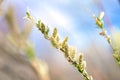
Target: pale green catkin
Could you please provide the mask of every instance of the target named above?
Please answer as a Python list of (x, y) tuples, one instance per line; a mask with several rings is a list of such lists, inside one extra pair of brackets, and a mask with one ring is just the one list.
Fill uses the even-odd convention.
[(99, 33), (101, 34), (100, 35), (104, 36), (106, 39), (108, 43), (109, 43), (112, 48), (114, 53), (113, 52), (113, 56), (117, 61), (120, 66), (120, 48), (116, 48), (117, 45), (120, 45), (120, 44), (118, 44), (114, 46), (115, 42), (116, 41), (112, 41), (110, 36), (108, 35), (107, 31), (104, 26), (104, 20), (103, 22), (104, 12), (101, 12), (99, 17), (98, 18), (95, 14), (94, 17), (96, 21), (96, 25), (100, 26), (98, 27), (103, 31)]
[[(45, 24), (44, 26), (44, 22), (43, 24), (40, 20), (36, 23), (37, 28), (39, 29), (46, 39), (50, 40), (51, 44), (52, 42), (53, 47), (56, 47), (54, 48), (61, 50), (59, 51), (63, 52), (68, 62), (70, 63), (78, 69), (78, 71), (82, 74), (85, 79), (86, 80), (93, 80), (91, 76), (87, 73), (85, 69), (86, 67), (86, 62), (82, 59), (85, 59), (83, 57), (85, 56), (81, 55), (80, 54), (79, 61), (77, 61), (75, 57), (77, 56), (75, 56), (77, 53), (77, 49), (73, 47), (71, 47), (68, 43), (68, 36), (61, 42), (60, 43), (60, 39), (57, 28), (54, 28), (54, 30), (52, 36), (49, 36), (48, 32), (50, 31), (46, 29), (50, 29), (48, 27), (47, 28)], [(47, 39), (46, 37), (47, 34)]]

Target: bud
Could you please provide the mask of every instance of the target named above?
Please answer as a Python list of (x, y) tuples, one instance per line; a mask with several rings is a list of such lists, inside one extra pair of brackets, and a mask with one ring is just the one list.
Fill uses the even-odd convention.
[(54, 28), (53, 35), (54, 38), (57, 36), (58, 32), (57, 28)]
[(84, 55), (82, 54), (84, 53), (80, 53), (79, 58), (79, 64), (82, 64)]
[(64, 45), (68, 43), (68, 36), (67, 36), (62, 43), (62, 47), (66, 46)]
[(57, 35), (56, 40), (59, 44), (60, 41), (60, 37), (61, 36)]
[(44, 23), (41, 23), (40, 27), (41, 25), (41, 32), (44, 33), (45, 31), (45, 27)]
[(31, 16), (29, 11), (26, 12), (26, 17), (29, 19), (31, 19)]
[(64, 44), (66, 45), (63, 47), (65, 51), (65, 56), (68, 57), (70, 53), (70, 49), (68, 44)]
[(58, 49), (59, 47), (59, 45), (55, 39), (56, 38), (51, 37), (50, 39), (53, 46)]
[(86, 67), (86, 61), (83, 61), (82, 64), (84, 70)]
[(110, 45), (111, 43), (111, 41), (110, 36), (107, 36), (107, 40)]
[(45, 29), (45, 34), (44, 35), (47, 40), (49, 37), (48, 35), (49, 31), (48, 25)]
[(70, 48), (70, 52), (71, 54), (70, 55), (72, 59), (74, 59), (77, 52), (77, 48), (75, 46), (74, 48)]
[(38, 20), (38, 23), (37, 21), (36, 25), (41, 31), (41, 20)]

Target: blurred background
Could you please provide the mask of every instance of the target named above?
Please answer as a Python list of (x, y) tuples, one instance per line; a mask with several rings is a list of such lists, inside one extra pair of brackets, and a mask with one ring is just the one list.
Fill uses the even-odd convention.
[[(57, 27), (62, 40), (66, 37), (64, 36), (69, 36), (69, 44), (77, 47), (78, 51), (78, 53), (81, 52), (85, 54), (85, 59), (87, 62), (87, 69), (89, 73), (89, 74), (93, 76), (94, 80), (120, 80), (120, 69), (118, 65), (112, 55), (113, 53), (112, 49), (108, 43), (107, 42), (105, 38), (99, 35), (100, 30), (95, 23), (95, 21), (92, 15), (89, 11), (91, 11), (95, 14), (99, 16), (99, 12), (103, 11), (105, 12), (104, 23), (109, 35), (113, 36), (112, 35), (112, 32), (120, 30), (120, 1), (118, 0), (82, 0), (84, 1), (78, 0), (5, 0), (3, 4), (2, 5), (5, 11), (9, 7), (7, 6), (11, 5), (14, 7), (15, 11), (15, 15), (17, 18), (18, 23), (21, 29), (24, 29), (24, 18), (26, 14), (27, 9), (29, 9), (31, 13), (32, 16), (34, 16), (36, 20), (41, 19), (44, 23), (50, 27), (51, 34), (52, 32), (54, 27)], [(53, 80), (84, 80), (80, 73), (77, 70), (77, 69), (72, 66), (67, 61), (61, 53), (54, 48), (48, 40), (47, 41), (35, 26), (29, 36), (30, 41), (34, 44), (37, 55), (40, 59), (48, 63), (50, 79)], [(8, 29), (6, 28), (7, 24), (7, 22), (6, 24), (1, 16), (0, 18), (0, 31), (6, 32), (7, 34)]]

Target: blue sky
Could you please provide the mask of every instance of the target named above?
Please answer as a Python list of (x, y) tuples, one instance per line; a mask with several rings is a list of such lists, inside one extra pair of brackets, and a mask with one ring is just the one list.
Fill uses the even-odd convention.
[[(72, 37), (72, 41), (74, 42), (75, 40), (76, 42), (77, 45), (78, 43), (79, 45), (80, 41), (85, 41), (82, 45), (88, 41), (85, 40), (88, 40), (86, 36), (97, 36), (92, 34), (97, 34), (99, 30), (96, 27), (94, 19), (87, 9), (91, 10), (91, 11), (97, 15), (100, 15), (98, 14), (102, 11), (104, 11), (100, 9), (98, 4), (96, 4), (94, 0), (83, 0), (85, 1), (75, 0), (74, 1), (70, 0), (38, 0), (38, 3), (37, 0), (36, 1), (32, 1), (32, 3), (29, 3), (28, 6), (36, 17), (40, 18), (44, 22), (51, 27), (58, 27), (59, 30), (63, 38), (64, 36), (65, 38), (64, 34)], [(105, 16), (107, 15), (112, 23), (112, 27), (116, 27), (119, 28), (120, 22), (119, 24), (120, 18), (119, 14), (120, 12), (120, 6), (117, 0), (101, 0), (101, 2), (104, 8), (105, 12)], [(109, 30), (108, 23), (107, 25), (105, 21), (106, 28)], [(27, 1), (26, 2), (27, 4)], [(73, 39), (76, 39), (74, 40)]]
[[(25, 12), (27, 9), (26, 10), (27, 6), (30, 10), (33, 16), (37, 19), (39, 19), (40, 18), (45, 24), (49, 26), (52, 31), (54, 27), (57, 27), (61, 36), (62, 40), (66, 35), (70, 36), (70, 40), (69, 43), (78, 47), (82, 47), (87, 45), (93, 40), (97, 41), (101, 43), (107, 44), (108, 43), (104, 41), (106, 40), (98, 34), (100, 30), (99, 30), (95, 24), (95, 21), (91, 13), (90, 15), (89, 10), (93, 12), (94, 14), (99, 15), (100, 12), (104, 10), (101, 9), (101, 6), (94, 1), (98, 1), (99, 4), (101, 2), (103, 9), (104, 7), (105, 13), (105, 17), (108, 16), (109, 20), (110, 21), (112, 25), (110, 26), (119, 29), (120, 29), (120, 5), (118, 2), (118, 0), (82, 0), (23, 0), (13, 0), (13, 2), (14, 4), (22, 6), (22, 8)], [(36, 41), (37, 41), (41, 38), (38, 38), (39, 33), (37, 29), (35, 28), (32, 33), (31, 38), (36, 44), (37, 45)], [(106, 29), (110, 32), (109, 26), (108, 25), (106, 21), (105, 20), (105, 25)], [(10, 2), (12, 1), (8, 1), (8, 3)]]

